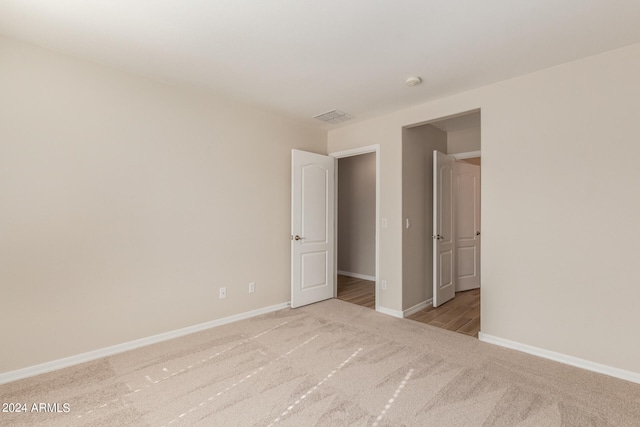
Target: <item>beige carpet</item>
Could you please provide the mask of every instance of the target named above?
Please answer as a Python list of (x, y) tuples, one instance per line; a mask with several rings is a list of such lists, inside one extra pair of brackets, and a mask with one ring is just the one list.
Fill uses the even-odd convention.
[(293, 310), (287, 309), (37, 377), (0, 386), (1, 401), (33, 403), (59, 403), (60, 411), (67, 402), (69, 413), (0, 413), (0, 425), (102, 426), (444, 426), (640, 426), (640, 386), (480, 342), (476, 339), (408, 320), (397, 319), (336, 299)]

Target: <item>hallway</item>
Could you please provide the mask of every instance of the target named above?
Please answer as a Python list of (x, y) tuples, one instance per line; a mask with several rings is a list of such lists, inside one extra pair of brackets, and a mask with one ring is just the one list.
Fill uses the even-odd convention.
[[(440, 328), (472, 336), (477, 338), (480, 327), (480, 288), (458, 293), (454, 299), (436, 308), (430, 306), (413, 314), (406, 318)], [(337, 288), (337, 297), (344, 301), (370, 308), (375, 309), (375, 282), (346, 276), (338, 275)]]

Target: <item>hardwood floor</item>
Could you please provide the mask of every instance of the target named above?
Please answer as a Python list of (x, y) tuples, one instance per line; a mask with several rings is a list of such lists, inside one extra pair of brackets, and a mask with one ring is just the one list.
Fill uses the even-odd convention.
[(337, 286), (337, 298), (342, 300), (348, 302), (370, 308), (375, 309), (375, 282), (341, 275), (338, 275)]
[[(429, 307), (419, 311), (408, 317), (409, 319), (456, 332), (476, 337), (480, 329), (480, 288), (468, 291), (458, 292), (455, 298), (437, 308)], [(375, 283), (371, 281), (338, 275), (337, 287), (338, 291), (338, 299), (355, 304), (375, 309)]]
[(477, 338), (480, 327), (480, 288), (462, 292), (457, 292), (455, 298), (436, 308), (431, 306), (419, 311), (407, 318), (441, 328), (472, 336)]

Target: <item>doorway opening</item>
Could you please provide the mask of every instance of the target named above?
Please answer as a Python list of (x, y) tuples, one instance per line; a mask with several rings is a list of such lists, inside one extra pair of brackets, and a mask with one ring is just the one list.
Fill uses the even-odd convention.
[(337, 159), (336, 186), (336, 296), (341, 300), (374, 309), (378, 309), (378, 267), (379, 167), (378, 145), (329, 154)]
[[(457, 115), (409, 127), (403, 129), (403, 283), (403, 306), (406, 317), (438, 327), (477, 337), (480, 327), (480, 191), (479, 174), (481, 150), (480, 110)], [(476, 169), (476, 178), (473, 177), (472, 169)]]

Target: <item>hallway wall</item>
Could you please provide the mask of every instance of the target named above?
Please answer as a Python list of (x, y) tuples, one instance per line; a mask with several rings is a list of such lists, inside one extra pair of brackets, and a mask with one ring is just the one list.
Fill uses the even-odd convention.
[(367, 276), (375, 281), (376, 183), (376, 152), (337, 159), (338, 161), (338, 271)]
[[(432, 264), (433, 250), (430, 237), (432, 232), (433, 216), (433, 150), (446, 152), (447, 144), (447, 133), (430, 125), (424, 125), (402, 129), (402, 205), (403, 209), (402, 262), (403, 283), (402, 296), (402, 306), (404, 310), (425, 302), (432, 298), (433, 294), (432, 280), (433, 272)], [(405, 227), (407, 218), (410, 222), (410, 228)]]

